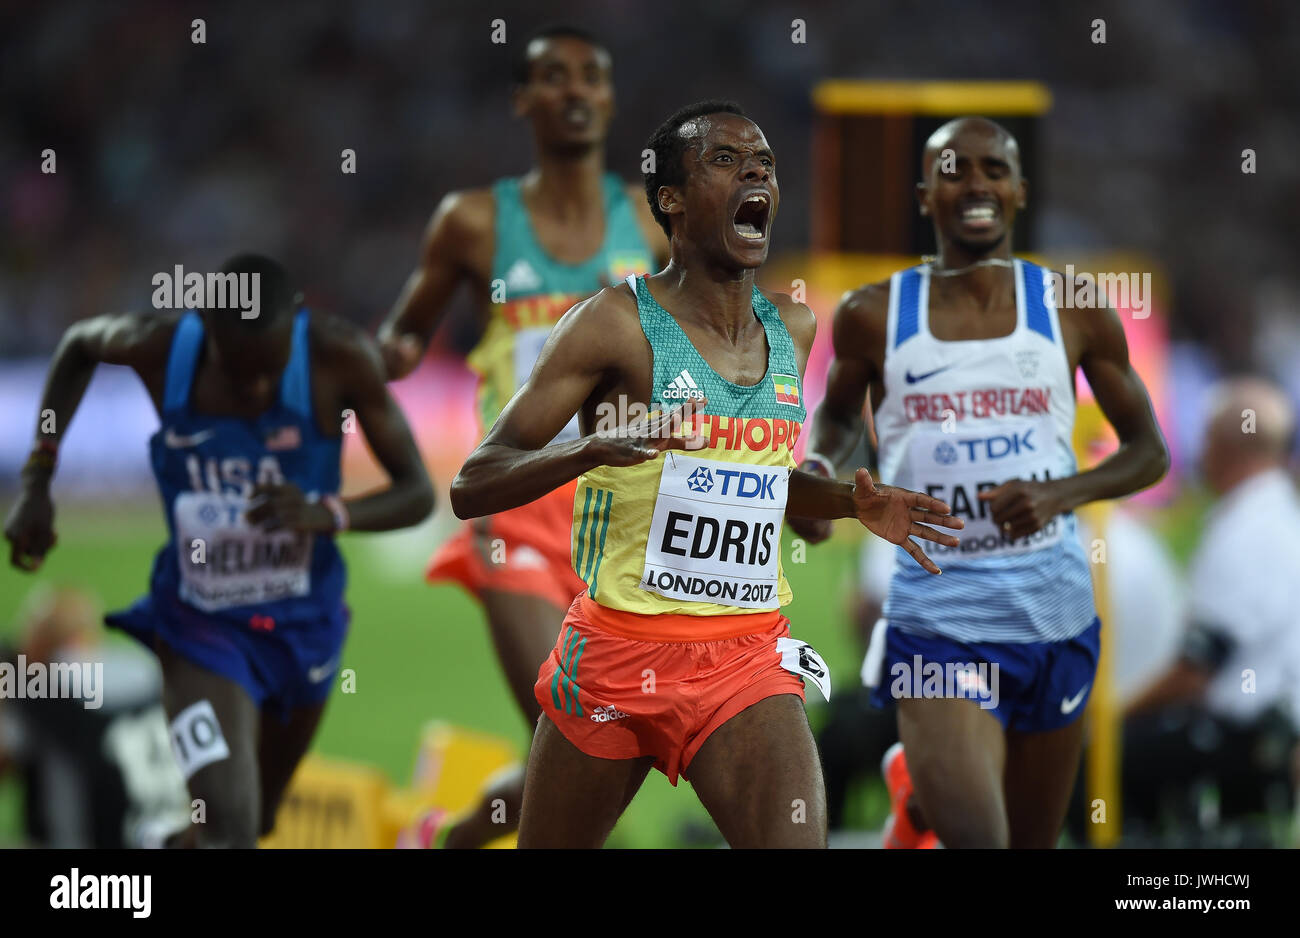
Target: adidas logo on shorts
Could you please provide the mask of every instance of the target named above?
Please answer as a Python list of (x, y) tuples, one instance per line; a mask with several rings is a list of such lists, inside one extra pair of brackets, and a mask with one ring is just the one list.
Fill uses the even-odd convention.
[(609, 707), (596, 707), (589, 718), (594, 722), (601, 723), (613, 721), (627, 717), (629, 715), (610, 705)]
[(663, 390), (661, 395), (664, 400), (700, 400), (704, 398), (704, 392), (700, 389), (687, 370), (683, 369), (668, 387)]

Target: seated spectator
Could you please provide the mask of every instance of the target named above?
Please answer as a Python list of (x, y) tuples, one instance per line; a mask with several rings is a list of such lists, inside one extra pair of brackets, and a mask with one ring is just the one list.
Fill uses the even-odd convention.
[(1123, 810), (1125, 830), (1148, 827), (1171, 812), (1195, 817), (1195, 791), (1218, 790), (1218, 809), (1200, 817), (1202, 826), (1212, 826), (1215, 814), (1225, 817), (1288, 810), (1294, 801), (1293, 754), (1300, 725), (1300, 521), (1300, 499), (1285, 467), (1296, 429), (1295, 412), (1285, 395), (1273, 385), (1257, 379), (1236, 379), (1216, 387), (1201, 464), (1206, 482), (1217, 496), (1190, 567), (1187, 628), (1177, 658), (1126, 707), (1123, 755)]

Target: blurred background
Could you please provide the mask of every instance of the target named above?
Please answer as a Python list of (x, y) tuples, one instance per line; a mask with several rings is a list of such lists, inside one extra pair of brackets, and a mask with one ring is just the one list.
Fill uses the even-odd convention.
[[(0, 5), (0, 505), (7, 511), (29, 446), (46, 362), (64, 329), (77, 318), (150, 305), (152, 275), (176, 266), (209, 270), (237, 250), (279, 257), (306, 290), (308, 303), (374, 327), (388, 310), (415, 261), (419, 237), (438, 199), (528, 169), (529, 128), (511, 118), (509, 69), (518, 44), (536, 27), (561, 20), (595, 32), (613, 55), (618, 111), (607, 149), (609, 168), (632, 179), (654, 126), (683, 103), (726, 96), (742, 102), (780, 157), (781, 208), (767, 278), (785, 292), (802, 278), (823, 327), (820, 354), (809, 364), (809, 403), (815, 405), (827, 363), (825, 329), (839, 292), (872, 268), (820, 238), (817, 215), (836, 194), (817, 181), (826, 115), (813, 103), (824, 79), (1040, 82), (1050, 103), (1032, 123), (1032, 240), (1024, 248), (1058, 266), (1118, 256), (1159, 284), (1155, 313), (1147, 320), (1124, 317), (1176, 462), (1160, 488), (1094, 523), (1125, 527), (1135, 578), (1111, 648), (1119, 696), (1130, 694), (1177, 655), (1188, 568), (1214, 499), (1199, 478), (1211, 387), (1219, 377), (1249, 372), (1269, 378), (1300, 403), (1300, 268), (1294, 263), (1300, 202), (1300, 5), (1266, 1), (476, 3), (329, 0), (275, 3), (69, 2)], [(440, 491), (439, 512), (420, 529), (344, 539), (354, 623), (343, 664), (357, 671), (357, 694), (335, 695), (315, 744), (315, 753), (361, 766), (394, 787), (410, 784), (431, 719), (500, 739), (521, 755), (528, 740), (492, 656), (480, 611), (453, 586), (426, 587), (420, 577), (430, 551), (454, 529), (445, 487), (477, 439), (464, 354), (476, 341), (477, 316), (463, 295), (418, 374), (395, 386)], [(152, 554), (165, 537), (144, 443), (158, 421), (136, 378), (125, 370), (101, 367), (64, 444), (54, 487), (60, 542), (37, 578), (0, 571), (0, 636), (19, 649), (54, 602), (32, 590), (71, 590), (101, 608), (122, 607), (146, 588)], [(785, 558), (796, 602), (786, 611), (830, 665), (844, 703), (829, 708), (809, 698), (810, 719), (822, 735), (834, 821), (843, 844), (870, 843), (889, 806), (877, 771), (892, 723), (866, 711), (855, 690), (866, 629), (881, 597), (880, 565), (846, 525), (801, 563)], [(1236, 821), (1217, 805), (1214, 779), (1177, 794), (1141, 843), (1282, 842), (1293, 795), (1264, 799)], [(654, 773), (609, 842), (611, 846), (715, 845), (716, 830), (688, 790), (674, 791)], [(31, 759), (0, 777), (0, 843), (42, 839), (33, 824)], [(368, 453), (350, 439), (344, 477), (357, 489), (374, 480)], [(0, 773), (20, 724), (0, 699)], [(846, 200), (842, 227), (879, 225)], [(877, 154), (840, 152), (845, 165), (875, 166)], [(917, 168), (884, 183), (910, 194)], [(356, 151), (356, 174), (340, 173), (341, 150)], [(507, 43), (491, 42), (493, 19), (505, 20)], [(191, 42), (192, 20), (202, 18), (206, 43)], [(53, 150), (57, 172), (42, 172), (43, 151)], [(1243, 172), (1243, 150), (1255, 151), (1254, 172)], [(104, 648), (135, 651), (113, 635)]]

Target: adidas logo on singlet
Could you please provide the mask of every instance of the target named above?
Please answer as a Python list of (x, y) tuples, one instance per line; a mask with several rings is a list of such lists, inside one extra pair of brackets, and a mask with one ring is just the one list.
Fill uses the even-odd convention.
[(538, 289), (541, 285), (541, 278), (531, 266), (526, 259), (520, 258), (508, 269), (504, 279), (507, 290), (514, 291), (524, 291)]
[(703, 400), (704, 393), (684, 368), (668, 387), (663, 390), (661, 397), (665, 400)]

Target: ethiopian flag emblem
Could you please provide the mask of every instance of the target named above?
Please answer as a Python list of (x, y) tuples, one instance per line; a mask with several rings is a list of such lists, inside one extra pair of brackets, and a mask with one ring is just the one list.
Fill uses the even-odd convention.
[(797, 376), (783, 375), (772, 375), (776, 401), (796, 406), (800, 405), (799, 380)]

